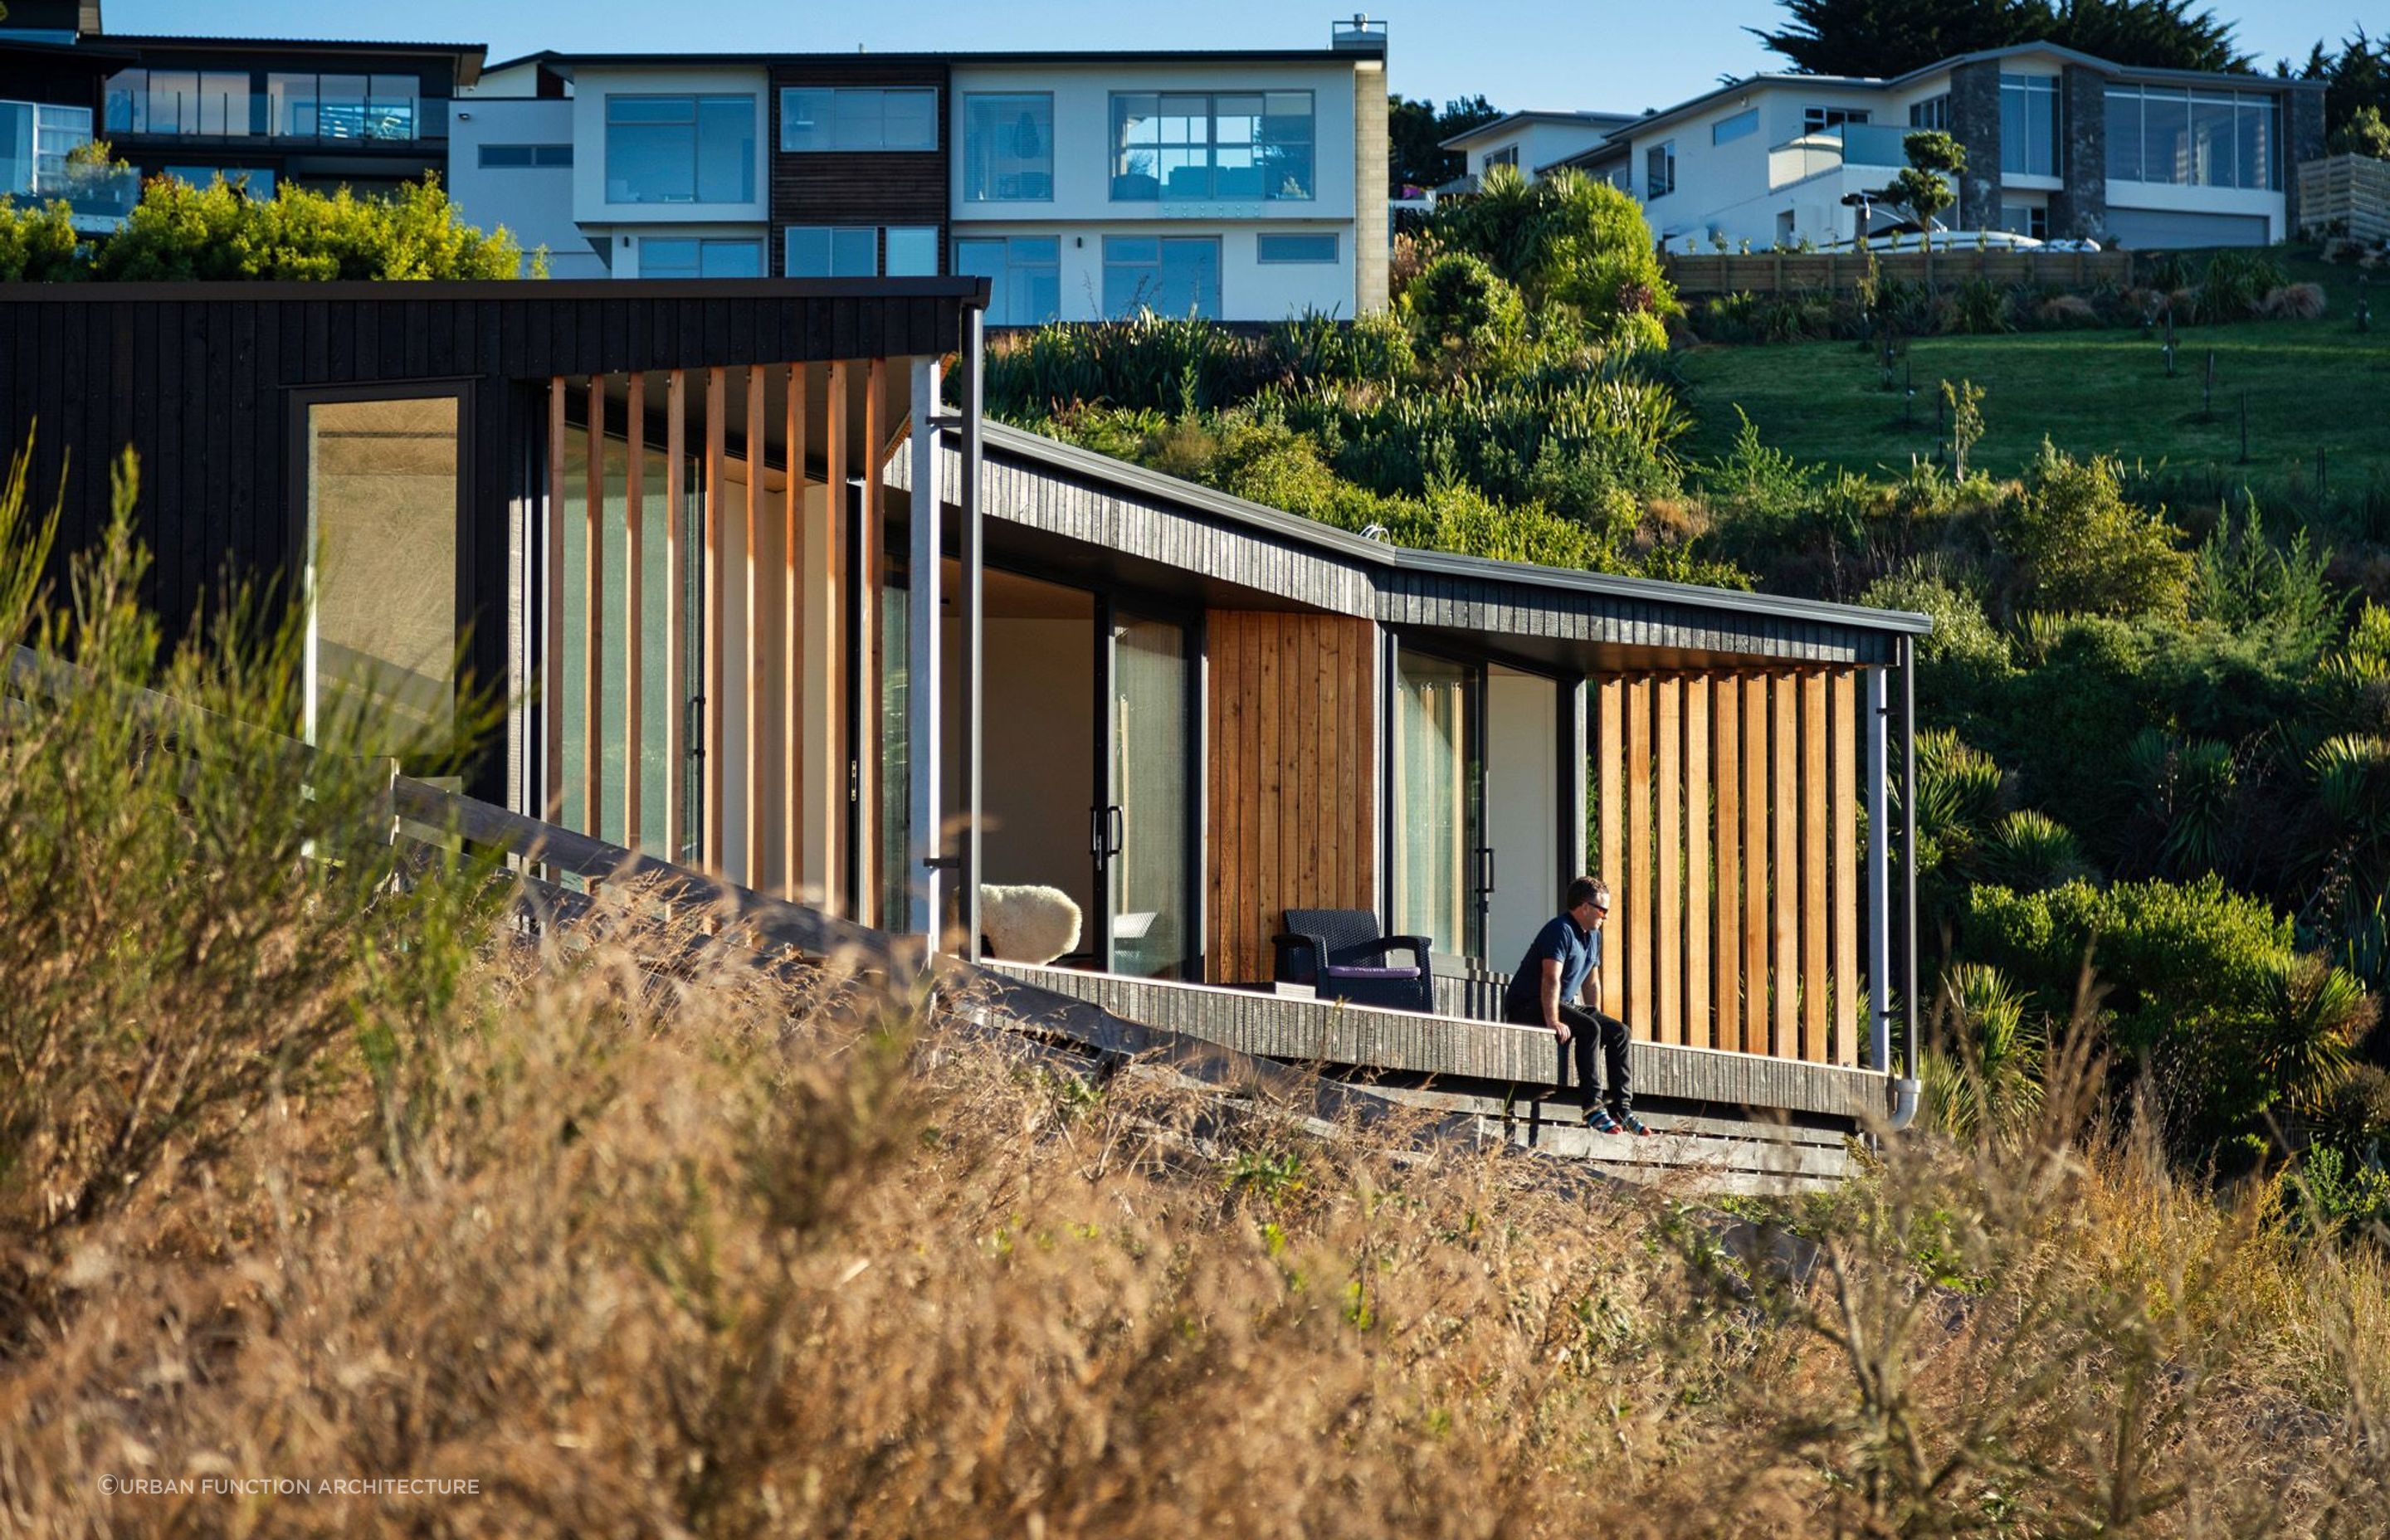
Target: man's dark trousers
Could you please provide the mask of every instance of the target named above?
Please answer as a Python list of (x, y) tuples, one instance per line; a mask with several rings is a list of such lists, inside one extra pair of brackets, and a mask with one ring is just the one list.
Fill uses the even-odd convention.
[[(1569, 1048), (1574, 1058), (1581, 1104), (1589, 1114), (1602, 1101), (1601, 1080), (1596, 1073), (1597, 1046), (1606, 1063), (1609, 1105), (1614, 1112), (1622, 1115), (1633, 1110), (1627, 1028), (1619, 1019), (1563, 1003), (1559, 1007), (1559, 1017), (1571, 1033)], [(1545, 1028), (1539, 1016), (1523, 1020), (1512, 1020), (1514, 1024)]]

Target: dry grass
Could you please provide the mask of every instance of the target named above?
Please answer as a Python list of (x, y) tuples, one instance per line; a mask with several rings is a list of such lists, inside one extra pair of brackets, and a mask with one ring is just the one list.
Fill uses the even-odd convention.
[[(1286, 1110), (1130, 1067), (1106, 1077), (831, 972), (776, 977), (681, 929), (661, 933), (619, 892), (576, 932), (533, 948), (493, 930), (477, 905), (360, 900), (365, 847), (255, 870), (229, 890), (211, 857), (252, 814), (73, 722), (89, 705), (13, 717), (0, 791), (45, 815), (0, 821), (0, 874), (107, 861), (116, 930), (70, 924), (92, 880), (0, 881), (0, 935), (45, 934), (66, 959), (39, 992), (0, 991), (0, 1045), (72, 1037), (75, 1051), (13, 1059), (0, 1115), (0, 1534), (83, 1535), (2379, 1535), (2390, 1522), (2390, 1284), (2376, 1255), (2297, 1243), (2257, 1203), (2221, 1202), (2169, 1175), (2150, 1139), (2078, 1143), (2091, 1072), (2062, 1056), (2039, 1125), (2000, 1147), (1907, 1138), (1868, 1176), (1794, 1215), (1809, 1245), (1728, 1247), (1712, 1212), (1577, 1179), (1539, 1159), (1412, 1140), (1399, 1125), (1310, 1132)], [(189, 1117), (148, 1118), (139, 1150), (95, 1161), (151, 1064), (212, 1051), (272, 1072), (218, 1075)], [(216, 957), (195, 992), (158, 962), (235, 937), (297, 935), (324, 956), (298, 1009), (289, 956), (255, 954), (271, 991)], [(472, 1482), (472, 1492), (113, 1491), (110, 1482), (316, 1482), (333, 1479)], [(112, 1015), (74, 1012), (70, 970)]]
[(2269, 290), (2258, 302), (2255, 313), (2260, 318), (2276, 319), (2315, 320), (2321, 318), (2328, 311), (2328, 296), (2321, 285), (2310, 282), (2281, 285)]

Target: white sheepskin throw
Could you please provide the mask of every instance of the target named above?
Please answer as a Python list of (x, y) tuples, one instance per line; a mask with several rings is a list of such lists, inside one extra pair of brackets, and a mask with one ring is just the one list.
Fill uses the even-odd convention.
[(995, 957), (1035, 964), (1046, 964), (1074, 950), (1078, 945), (1082, 918), (1080, 908), (1069, 895), (1055, 888), (1036, 885), (1011, 886), (984, 884), (980, 887), (981, 930)]

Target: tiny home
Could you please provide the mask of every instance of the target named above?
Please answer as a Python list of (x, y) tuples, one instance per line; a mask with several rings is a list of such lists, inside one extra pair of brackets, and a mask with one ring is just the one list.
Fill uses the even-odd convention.
[[(1857, 1122), (1904, 1106), (1891, 1043), (1916, 1004), (1910, 894), (1891, 880), (1918, 616), (1403, 549), (980, 419), (983, 278), (850, 280), (0, 287), (0, 429), (35, 445), (34, 485), (65, 490), (62, 555), (98, 537), (108, 499), (99, 467), (128, 443), (142, 456), (141, 531), (159, 557), (145, 598), (172, 620), (199, 613), (234, 579), (265, 584), (309, 616), (310, 699), (373, 676), (405, 722), (437, 719), (469, 682), (517, 703), (464, 778), (471, 796), (972, 957), (982, 953), (981, 885), (1034, 885), (1065, 894), (1082, 920), (1069, 953), (999, 965), (1131, 1019), (1369, 1074), (1500, 1089), (1553, 1079), (1549, 1036), (1493, 1021), (1496, 993), (1573, 873), (1598, 872), (1616, 895), (1599, 982), (1602, 1005), (1632, 1026), (1650, 1084), (1687, 1105)], [(1350, 910), (1429, 953), (1429, 995), (1411, 1012), (1331, 1007), (1281, 979), (1275, 943), (1290, 909)]]

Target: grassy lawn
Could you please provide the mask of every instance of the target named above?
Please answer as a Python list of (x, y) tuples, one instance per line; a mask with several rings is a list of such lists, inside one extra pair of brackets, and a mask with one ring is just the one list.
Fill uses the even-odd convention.
[[(1740, 404), (1767, 443), (1801, 457), (1866, 473), (1905, 470), (1911, 456), (1929, 456), (1935, 443), (1934, 398), (1940, 379), (1971, 379), (1983, 389), (1986, 432), (1974, 461), (1996, 475), (2012, 474), (2034, 456), (2045, 435), (2065, 451), (2113, 455), (2154, 471), (2205, 472), (2260, 490), (2310, 482), (2320, 447), (2335, 501), (2375, 479), (2390, 486), (2390, 281), (2374, 285), (2374, 330), (2359, 334), (2353, 320), (2359, 293), (2354, 269), (2302, 259), (2290, 262), (2293, 278), (2325, 283), (2332, 305), (2324, 319), (2178, 327), (2177, 378), (2165, 378), (2160, 338), (2137, 328), (1916, 339), (1907, 361), (1917, 390), (1913, 413), (1905, 423), (1901, 393), (1882, 391), (1881, 359), (1852, 342), (1698, 347), (1681, 357), (1700, 425), (1689, 446), (1695, 456), (1712, 457), (1731, 445)], [(2202, 380), (2208, 349), (2216, 351), (2215, 413), (2202, 419)], [(2247, 391), (2249, 464), (2241, 464), (2240, 393)]]

